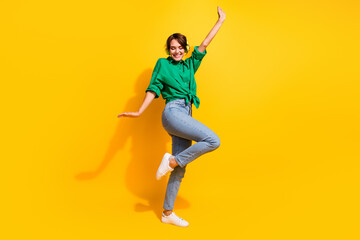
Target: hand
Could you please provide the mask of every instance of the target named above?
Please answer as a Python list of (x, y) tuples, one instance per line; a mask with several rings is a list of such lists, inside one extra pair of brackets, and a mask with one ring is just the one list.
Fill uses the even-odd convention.
[(130, 117), (135, 118), (140, 116), (140, 113), (138, 112), (124, 112), (126, 113), (122, 113), (118, 115), (118, 118), (123, 117)]
[(218, 5), (217, 9), (218, 11), (219, 21), (223, 22), (225, 20), (226, 16), (226, 15), (220, 7)]

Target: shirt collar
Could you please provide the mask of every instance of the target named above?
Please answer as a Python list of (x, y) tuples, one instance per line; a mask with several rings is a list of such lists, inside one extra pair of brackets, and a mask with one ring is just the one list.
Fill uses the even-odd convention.
[(180, 64), (178, 63), (185, 64), (186, 66), (186, 62), (183, 60), (179, 61), (181, 62), (175, 61), (170, 55), (167, 59), (170, 63), (175, 64)]

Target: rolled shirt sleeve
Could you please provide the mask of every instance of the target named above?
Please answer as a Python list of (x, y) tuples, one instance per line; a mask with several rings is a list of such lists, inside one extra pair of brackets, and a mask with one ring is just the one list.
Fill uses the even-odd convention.
[(205, 51), (202, 53), (197, 50), (199, 46), (195, 46), (194, 51), (192, 53), (191, 57), (185, 60), (188, 61), (192, 65), (194, 69), (194, 73), (196, 72), (200, 65), (202, 61), (202, 60), (207, 53), (207, 52), (206, 48)]
[(155, 92), (156, 96), (154, 97), (157, 98), (160, 96), (161, 91), (163, 88), (164, 87), (162, 83), (159, 79), (158, 76), (161, 66), (161, 59), (158, 59), (158, 60), (154, 68), (151, 79), (150, 83), (148, 87), (145, 92), (146, 92), (150, 91)]

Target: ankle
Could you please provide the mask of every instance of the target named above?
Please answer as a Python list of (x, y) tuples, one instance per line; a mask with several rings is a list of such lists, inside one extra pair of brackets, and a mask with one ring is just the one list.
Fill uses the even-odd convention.
[(163, 212), (165, 216), (169, 216), (172, 212), (172, 210), (164, 210)]
[(172, 168), (174, 168), (179, 165), (178, 164), (176, 161), (174, 156), (172, 156), (169, 162), (169, 166)]

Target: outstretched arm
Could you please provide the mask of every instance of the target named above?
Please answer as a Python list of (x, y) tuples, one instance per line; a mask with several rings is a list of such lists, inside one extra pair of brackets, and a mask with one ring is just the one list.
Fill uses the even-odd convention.
[(204, 52), (206, 48), (210, 43), (217, 33), (224, 21), (226, 16), (222, 9), (219, 6), (217, 7), (218, 11), (219, 18), (218, 20), (214, 26), (201, 44), (198, 48), (197, 50), (202, 53)]
[(127, 112), (119, 114), (118, 117), (139, 117), (145, 110), (150, 104), (152, 102), (156, 95), (154, 92), (150, 91), (148, 91), (145, 96), (144, 100), (141, 106), (137, 112)]

